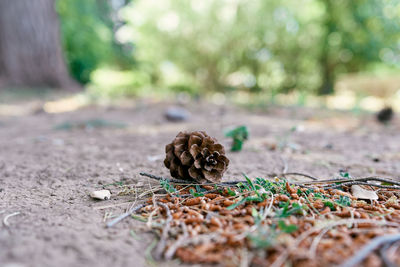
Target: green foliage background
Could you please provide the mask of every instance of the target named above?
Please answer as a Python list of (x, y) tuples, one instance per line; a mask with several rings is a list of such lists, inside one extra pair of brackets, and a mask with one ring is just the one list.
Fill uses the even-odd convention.
[[(91, 73), (100, 66), (107, 65), (111, 68), (129, 70), (132, 75), (132, 88), (147, 87), (167, 89), (174, 92), (184, 91), (191, 93), (244, 91), (254, 93), (266, 93), (289, 92), (295, 90), (314, 93), (331, 93), (338, 74), (366, 71), (379, 67), (400, 68), (400, 0), (361, 0), (357, 1), (337, 0), (290, 0), (286, 1), (270, 0), (136, 0), (126, 4), (117, 10), (112, 10), (107, 1), (94, 1), (63, 0), (57, 2), (57, 9), (61, 17), (64, 48), (72, 74), (83, 83), (89, 82)], [(117, 29), (110, 18), (111, 10), (125, 23)], [(129, 46), (135, 48), (127, 52), (123, 46)]]
[(113, 65), (121, 67), (130, 67), (134, 65), (132, 54), (124, 51), (122, 46), (115, 42), (113, 29), (115, 26), (111, 18), (112, 10), (109, 1), (103, 0), (87, 0), (83, 1), (75, 0), (58, 0), (56, 3), (56, 10), (60, 17), (62, 41), (65, 57), (71, 73), (75, 79), (84, 84), (88, 83), (91, 79), (91, 73), (102, 65)]

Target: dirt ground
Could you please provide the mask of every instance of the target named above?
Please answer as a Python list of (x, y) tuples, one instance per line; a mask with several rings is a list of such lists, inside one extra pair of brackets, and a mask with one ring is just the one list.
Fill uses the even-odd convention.
[[(181, 130), (204, 130), (229, 147), (230, 140), (223, 137), (223, 130), (232, 126), (247, 125), (250, 131), (250, 138), (240, 153), (227, 152), (231, 162), (224, 179), (242, 179), (242, 172), (253, 178), (258, 176), (265, 177), (280, 173), (285, 167), (288, 172), (300, 172), (324, 178), (336, 177), (340, 170), (345, 170), (355, 177), (376, 175), (400, 179), (400, 124), (398, 119), (388, 126), (377, 124), (371, 114), (355, 116), (349, 113), (301, 108), (272, 108), (265, 111), (252, 112), (243, 109), (201, 103), (186, 105), (193, 115), (186, 123), (172, 123), (163, 118), (163, 114), (168, 104), (137, 101), (127, 108), (113, 108), (89, 107), (68, 113), (50, 114), (42, 112), (20, 116), (0, 116), (0, 220), (15, 212), (20, 214), (8, 218), (8, 226), (0, 221), (0, 266), (146, 266), (146, 249), (151, 242), (152, 235), (139, 234), (139, 241), (130, 234), (130, 229), (136, 229), (138, 221), (128, 218), (111, 228), (105, 228), (105, 215), (118, 215), (131, 205), (130, 201), (135, 200), (130, 196), (113, 196), (111, 200), (98, 202), (88, 196), (89, 192), (104, 185), (120, 181), (131, 184), (146, 179), (139, 176), (139, 172), (143, 171), (168, 177), (168, 171), (163, 165), (164, 147)], [(76, 128), (55, 130), (56, 126), (66, 122), (90, 120), (99, 119), (126, 124), (127, 128)], [(299, 179), (305, 178), (290, 176)]]

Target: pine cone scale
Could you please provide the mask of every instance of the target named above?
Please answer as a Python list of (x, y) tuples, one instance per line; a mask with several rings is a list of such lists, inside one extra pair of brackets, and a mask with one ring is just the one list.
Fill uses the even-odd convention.
[(183, 144), (178, 144), (174, 146), (174, 154), (177, 155), (175, 156), (179, 158), (181, 155), (185, 150), (185, 145)]
[(188, 171), (187, 168), (183, 167), (184, 166), (179, 166), (178, 168), (178, 172), (179, 176), (183, 177), (187, 175)]
[(216, 151), (222, 151), (223, 154), (225, 154), (225, 152), (224, 147), (220, 144), (214, 144), (213, 146), (213, 150)]
[(216, 139), (209, 136), (204, 132), (196, 132), (180, 132), (172, 142), (166, 146), (166, 157), (164, 161), (165, 166), (170, 169), (171, 176), (179, 179), (194, 180), (200, 183), (207, 182), (219, 182), (222, 178), (223, 174), (226, 170), (229, 164), (229, 160), (225, 157), (225, 149), (221, 144), (217, 143)]
[(222, 155), (221, 155), (219, 156), (218, 157), (218, 161), (223, 161), (224, 162), (227, 167), (229, 163), (228, 157), (227, 159), (226, 156)]
[(216, 166), (215, 165), (215, 169), (218, 171), (221, 171), (225, 169), (226, 168), (226, 164), (224, 162), (220, 161), (221, 162), (218, 162)]
[(191, 166), (188, 171), (191, 177), (192, 177), (196, 180), (197, 178), (201, 178), (201, 173), (195, 166)]
[(200, 147), (196, 144), (195, 144), (189, 148), (191, 149), (189, 150), (191, 155), (192, 155), (194, 159), (198, 159), (196, 157), (201, 151)]
[(194, 163), (194, 167), (198, 169), (201, 169), (201, 159), (197, 159)]
[(205, 164), (204, 169), (208, 171), (212, 171), (213, 167), (212, 169), (212, 166), (208, 165), (206, 165)]
[(217, 171), (203, 171), (203, 174), (206, 180), (213, 182), (218, 182), (220, 179), (221, 181), (222, 175)]
[(207, 136), (204, 140), (203, 138), (202, 146), (205, 147), (212, 146), (214, 144), (214, 140), (212, 138), (208, 137)]
[(196, 135), (191, 135), (189, 139), (188, 146), (191, 147), (195, 144), (198, 146), (200, 146), (202, 143), (202, 141), (201, 137), (200, 137)]
[(189, 166), (192, 164), (193, 160), (192, 156), (191, 155), (188, 151), (184, 151), (180, 156), (181, 163), (184, 165)]

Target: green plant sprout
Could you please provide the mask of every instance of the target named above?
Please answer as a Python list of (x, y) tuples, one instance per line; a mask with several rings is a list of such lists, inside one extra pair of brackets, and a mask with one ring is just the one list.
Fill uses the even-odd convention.
[(199, 197), (204, 196), (204, 193), (202, 193), (198, 190), (197, 189), (195, 190), (191, 188), (189, 191), (192, 196), (195, 197)]
[(175, 193), (176, 194), (179, 196), (177, 193), (178, 193), (178, 192), (174, 186), (170, 184), (170, 182), (168, 180), (164, 179), (162, 180), (160, 180), (160, 184), (165, 191), (169, 194), (171, 194), (171, 195)]
[(248, 130), (246, 126), (240, 126), (232, 130), (226, 132), (225, 135), (226, 137), (230, 137), (234, 140), (233, 141), (231, 148), (231, 151), (238, 151), (242, 150), (242, 148), (244, 141), (248, 139), (249, 135), (249, 134)]
[(343, 207), (344, 206), (350, 206), (351, 204), (351, 200), (348, 196), (344, 196), (340, 195), (339, 199), (335, 201), (338, 205)]

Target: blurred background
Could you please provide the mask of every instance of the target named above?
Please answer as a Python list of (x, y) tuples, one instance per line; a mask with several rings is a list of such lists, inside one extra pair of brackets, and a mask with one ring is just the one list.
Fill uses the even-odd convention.
[(74, 99), (85, 103), (108, 102), (131, 97), (146, 97), (158, 99), (205, 99), (218, 103), (236, 103), (249, 106), (292, 105), (375, 111), (389, 105), (400, 111), (400, 1), (396, 0), (290, 0), (286, 1), (270, 0), (89, 0), (62, 0), (14, 1), (0, 0), (0, 85), (3, 103), (8, 101), (7, 92), (29, 95), (33, 92), (53, 92), (57, 89), (74, 92)]
[[(376, 176), (400, 180), (400, 117), (394, 111), (400, 112), (400, 0), (78, 0), (0, 0), (0, 216), (5, 228), (7, 219), (11, 216), (8, 231), (0, 230), (0, 266), (156, 266), (149, 253), (156, 244), (142, 234), (136, 220), (125, 220), (112, 229), (104, 229), (104, 223), (130, 210), (137, 201), (130, 192), (148, 184), (138, 173), (144, 172), (170, 178), (170, 171), (164, 167), (165, 148), (180, 131), (204, 130), (222, 144), (230, 161), (224, 180), (242, 180), (244, 174), (251, 178), (262, 177), (271, 178), (294, 172), (290, 179), (303, 179), (302, 174), (322, 179)], [(113, 196), (109, 203), (94, 202), (88, 195), (93, 189), (111, 189)]]

